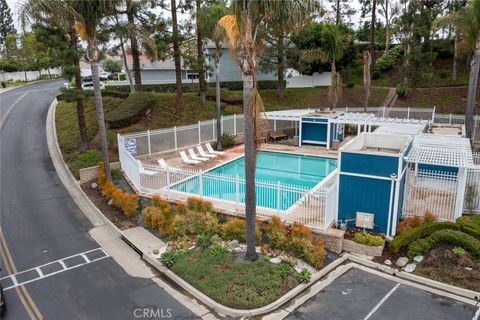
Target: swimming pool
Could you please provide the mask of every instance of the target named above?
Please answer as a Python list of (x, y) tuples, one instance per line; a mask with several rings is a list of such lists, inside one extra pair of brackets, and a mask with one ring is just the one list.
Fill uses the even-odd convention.
[[(286, 210), (302, 197), (304, 193), (315, 186), (336, 169), (337, 165), (336, 159), (276, 152), (261, 151), (257, 152), (256, 170), (256, 205), (274, 209)], [(170, 187), (178, 191), (236, 202), (244, 202), (245, 186), (244, 180), (245, 174), (245, 165), (244, 156), (215, 168), (203, 174), (201, 179), (197, 176)]]

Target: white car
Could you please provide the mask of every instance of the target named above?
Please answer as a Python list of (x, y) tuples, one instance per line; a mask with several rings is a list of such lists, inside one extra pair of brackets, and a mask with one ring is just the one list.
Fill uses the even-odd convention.
[[(82, 84), (82, 89), (85, 90), (93, 90), (93, 82), (86, 82)], [(100, 83), (100, 89), (103, 90), (105, 89), (105, 84), (101, 82)]]

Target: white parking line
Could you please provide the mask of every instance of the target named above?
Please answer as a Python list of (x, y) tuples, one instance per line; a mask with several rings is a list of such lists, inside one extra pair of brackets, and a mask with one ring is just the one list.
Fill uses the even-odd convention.
[(479, 307), (476, 312), (472, 319), (473, 320), (478, 320), (480, 316), (480, 307)]
[(28, 92), (23, 94), (18, 98), (16, 99), (14, 103), (10, 106), (0, 119), (0, 128), (2, 127), (4, 123), (8, 116), (11, 112), (15, 106), (22, 98), (28, 94)]
[[(8, 279), (12, 280), (12, 285), (4, 288), (5, 291), (26, 284), (46, 278), (78, 267), (108, 258), (110, 256), (101, 248), (97, 248), (84, 252), (80, 253), (57, 260), (23, 271), (10, 275), (4, 277), (0, 279), (2, 281)], [(28, 272), (34, 270), (37, 272), (38, 276), (32, 279), (20, 282), (17, 278), (17, 275)], [(58, 263), (63, 269), (49, 273), (45, 274), (39, 269), (48, 265), (52, 265)], [(81, 257), (85, 262), (69, 267), (63, 262), (66, 260), (75, 257)], [(88, 254), (96, 251), (101, 252), (103, 256), (93, 259), (91, 259), (86, 256)]]
[(364, 319), (364, 320), (368, 320), (381, 306), (393, 293), (400, 285), (400, 283), (398, 283), (379, 301), (377, 304), (367, 315)]

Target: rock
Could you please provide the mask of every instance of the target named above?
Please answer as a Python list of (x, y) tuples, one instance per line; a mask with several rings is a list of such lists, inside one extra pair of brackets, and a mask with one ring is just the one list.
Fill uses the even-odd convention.
[(228, 248), (231, 249), (237, 248), (239, 245), (239, 244), (238, 240), (233, 240), (229, 242), (228, 243)]
[(113, 199), (111, 199), (108, 201), (108, 205), (111, 206), (113, 205)]
[(465, 267), (464, 269), (468, 271), (472, 271), (473, 269), (470, 267)]
[(91, 187), (92, 189), (96, 189), (98, 186), (98, 184), (94, 182), (91, 184)]
[(390, 259), (386, 259), (384, 262), (384, 264), (389, 266), (392, 265), (392, 261)]
[(419, 263), (421, 263), (423, 261), (424, 257), (420, 255), (418, 256), (416, 256), (413, 258), (414, 262)]
[(278, 257), (273, 258), (269, 259), (269, 262), (275, 265), (277, 265), (281, 263), (283, 261)]
[(397, 266), (401, 268), (407, 265), (408, 261), (409, 261), (407, 257), (401, 257), (397, 259), (396, 264)]
[(405, 272), (409, 273), (413, 272), (416, 268), (416, 264), (414, 263), (409, 263), (411, 264), (407, 264), (404, 269)]

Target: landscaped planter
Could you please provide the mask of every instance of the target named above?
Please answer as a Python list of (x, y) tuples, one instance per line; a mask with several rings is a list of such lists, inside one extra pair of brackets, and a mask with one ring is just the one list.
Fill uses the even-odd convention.
[(354, 241), (346, 239), (343, 239), (343, 251), (362, 254), (370, 256), (381, 256), (384, 248), (384, 244), (380, 246), (370, 246), (358, 243)]

